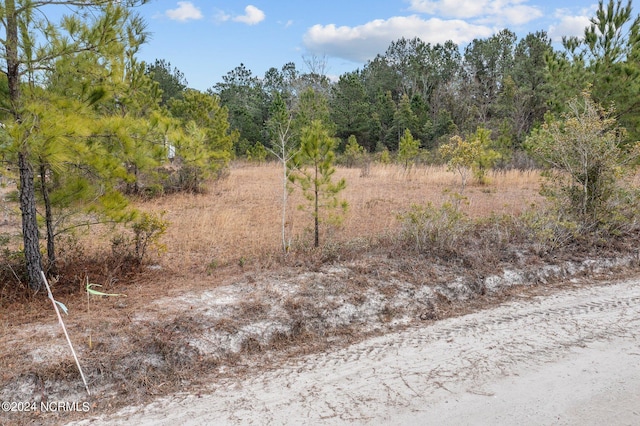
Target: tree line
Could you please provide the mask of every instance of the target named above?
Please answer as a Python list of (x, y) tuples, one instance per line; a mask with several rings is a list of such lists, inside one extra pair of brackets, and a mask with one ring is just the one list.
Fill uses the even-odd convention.
[[(367, 152), (396, 151), (407, 128), (423, 149), (432, 150), (447, 142), (451, 136), (473, 134), (480, 127), (489, 130), (495, 150), (504, 154), (523, 149), (523, 143), (532, 130), (543, 122), (546, 113), (560, 114), (565, 111), (567, 102), (589, 87), (594, 100), (603, 105), (616, 104), (618, 122), (629, 130), (629, 140), (638, 139), (637, 125), (639, 101), (637, 94), (640, 69), (638, 58), (638, 18), (632, 16), (631, 2), (611, 1), (600, 4), (599, 9), (582, 37), (564, 37), (561, 48), (556, 48), (544, 30), (531, 33), (520, 39), (507, 28), (488, 38), (474, 40), (463, 48), (450, 41), (440, 44), (431, 44), (418, 38), (397, 40), (360, 69), (341, 75), (337, 81), (331, 82), (325, 74), (321, 58), (307, 61), (307, 70), (303, 72), (293, 63), (271, 68), (262, 76), (255, 75), (242, 64), (230, 71), (206, 92), (220, 98), (220, 104), (228, 109), (230, 126), (239, 132), (234, 154), (239, 156), (250, 155), (257, 145), (271, 148), (272, 140), (266, 126), (274, 100), (278, 95), (293, 113), (298, 110), (307, 89), (325, 98), (329, 108), (329, 124), (340, 143), (338, 148), (343, 151), (352, 135)], [(170, 69), (163, 60), (152, 67), (163, 91), (179, 98), (182, 92), (172, 89), (182, 77), (179, 71)]]

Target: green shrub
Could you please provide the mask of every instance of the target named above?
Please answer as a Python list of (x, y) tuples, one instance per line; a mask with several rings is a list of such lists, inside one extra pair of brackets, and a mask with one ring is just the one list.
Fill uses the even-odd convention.
[(403, 240), (413, 245), (416, 251), (421, 252), (451, 253), (459, 250), (459, 243), (470, 229), (472, 223), (468, 217), (458, 209), (458, 203), (455, 199), (453, 202), (445, 202), (440, 207), (436, 207), (431, 203), (424, 205), (413, 205), (409, 211), (400, 215), (402, 226), (402, 234)]
[(355, 135), (351, 135), (348, 139), (342, 158), (347, 168), (355, 167), (360, 165), (364, 159), (365, 155), (365, 151), (364, 147), (359, 144)]
[(384, 165), (390, 164), (392, 160), (391, 159), (391, 155), (389, 150), (386, 147), (376, 155), (377, 159), (377, 162)]
[(159, 252), (166, 251), (166, 246), (160, 242), (161, 237), (165, 234), (169, 224), (164, 218), (164, 212), (160, 214), (152, 214), (144, 212), (132, 225), (132, 229), (134, 234), (134, 251), (136, 259), (141, 263), (146, 255), (148, 248), (153, 247)]
[(523, 234), (530, 244), (533, 251), (538, 254), (548, 254), (566, 246), (577, 238), (578, 234), (578, 223), (567, 218), (563, 213), (552, 208), (547, 209), (543, 208), (538, 208), (533, 204), (530, 209), (527, 210), (520, 215), (519, 220)]
[(420, 152), (420, 141), (414, 138), (409, 129), (405, 129), (403, 136), (400, 138), (397, 159), (399, 163), (403, 164), (405, 169), (409, 169), (415, 163), (419, 156)]
[(161, 183), (157, 183), (155, 184), (151, 184), (147, 186), (145, 186), (142, 190), (142, 194), (144, 198), (148, 199), (152, 199), (160, 197), (165, 194), (164, 193), (164, 187)]
[(246, 149), (246, 156), (248, 161), (260, 163), (264, 163), (268, 154), (267, 150), (263, 144), (258, 142)]
[(129, 225), (132, 235), (120, 234), (115, 235), (111, 240), (112, 256), (119, 261), (131, 261), (140, 264), (144, 261), (149, 249), (153, 248), (159, 253), (166, 251), (166, 246), (160, 242), (163, 235), (165, 234), (169, 224), (164, 218), (164, 212), (159, 214), (142, 212), (140, 216)]
[(626, 131), (617, 125), (615, 111), (604, 109), (591, 99), (590, 93), (584, 92), (581, 98), (572, 99), (568, 104), (568, 112), (558, 119), (548, 114), (542, 126), (531, 134), (525, 143), (529, 149), (546, 167), (544, 175), (546, 179), (542, 194), (549, 199), (561, 216), (578, 224), (582, 233), (600, 233), (618, 228), (624, 215), (629, 212), (637, 199), (630, 196), (624, 177), (630, 175), (639, 152), (637, 146), (624, 144)]
[(478, 183), (482, 184), (486, 183), (486, 171), (493, 167), (499, 156), (497, 152), (491, 148), (490, 131), (479, 126), (475, 134), (471, 135), (466, 139), (456, 136), (451, 137), (449, 143), (441, 145), (439, 151), (441, 156), (447, 161), (448, 170), (457, 172), (461, 177), (461, 186), (464, 191), (469, 174), (472, 173)]

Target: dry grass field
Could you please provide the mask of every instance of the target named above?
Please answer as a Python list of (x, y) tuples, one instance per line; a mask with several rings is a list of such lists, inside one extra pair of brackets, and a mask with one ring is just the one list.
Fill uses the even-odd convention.
[[(132, 204), (142, 211), (161, 214), (170, 224), (160, 243), (167, 248), (162, 254), (149, 249), (147, 263), (160, 266), (160, 277), (148, 270), (134, 279), (144, 289), (146, 282), (153, 282), (152, 290), (161, 287), (175, 291), (201, 285), (199, 276), (209, 277), (214, 270), (219, 281), (247, 267), (268, 269), (281, 263), (281, 224), (282, 192), (281, 169), (278, 163), (261, 164), (234, 162), (226, 177), (209, 184), (204, 194), (171, 194), (148, 200), (137, 200)], [(379, 236), (394, 236), (399, 227), (398, 215), (417, 205), (429, 203), (438, 206), (451, 199), (451, 194), (461, 191), (459, 176), (443, 167), (414, 167), (407, 172), (401, 165), (371, 165), (369, 176), (362, 177), (360, 168), (337, 167), (335, 179), (345, 178), (348, 186), (340, 195), (350, 206), (341, 226), (321, 226), (321, 245), (329, 244), (348, 251), (353, 247), (365, 248)], [(460, 207), (470, 216), (475, 218), (498, 214), (516, 215), (533, 203), (540, 203), (540, 172), (511, 170), (504, 172), (490, 172), (486, 184), (468, 184), (464, 191), (466, 201)], [(101, 259), (109, 256), (113, 238), (124, 230), (95, 226), (91, 228), (80, 228), (76, 243), (69, 244), (64, 237), (57, 239), (58, 258), (65, 266), (60, 282), (72, 292), (82, 289), (87, 276), (108, 288), (121, 278), (112, 266), (100, 266)], [(287, 230), (293, 252), (305, 253), (312, 244), (311, 228), (314, 221), (309, 212), (300, 210), (299, 205), (307, 203), (298, 188), (289, 197)], [(0, 220), (0, 235), (11, 236), (9, 246), (13, 250), (18, 250), (21, 244), (19, 234), (19, 210), (16, 202), (8, 202), (8, 194), (15, 189), (15, 184), (7, 183), (0, 190), (3, 201)], [(6, 283), (0, 295), (0, 300), (7, 301), (6, 296), (14, 284)], [(95, 259), (91, 266), (81, 264), (87, 259)]]
[[(174, 265), (199, 269), (236, 262), (250, 261), (279, 253), (281, 245), (281, 213), (282, 193), (281, 170), (276, 163), (261, 165), (235, 163), (228, 177), (211, 185), (207, 193), (202, 195), (183, 194), (167, 196), (139, 204), (140, 209), (158, 212), (164, 211), (170, 226), (163, 240), (168, 249), (161, 262), (167, 266)], [(373, 165), (368, 177), (360, 177), (360, 168), (338, 168), (335, 179), (346, 178), (347, 188), (340, 196), (349, 202), (349, 209), (340, 228), (323, 228), (320, 242), (341, 242), (378, 235), (398, 227), (397, 215), (415, 204), (433, 203), (437, 206), (448, 199), (447, 192), (459, 191), (459, 177), (444, 167), (415, 167), (407, 173), (402, 167), (393, 165)], [(472, 217), (486, 216), (495, 213), (517, 214), (533, 203), (541, 200), (539, 193), (540, 177), (537, 171), (512, 171), (491, 173), (487, 185), (468, 185), (464, 193), (468, 202), (463, 208)], [(288, 226), (294, 239), (300, 244), (311, 242), (311, 236), (306, 234), (313, 223), (310, 215), (296, 208), (305, 203), (299, 191), (294, 191), (289, 200), (290, 218)]]

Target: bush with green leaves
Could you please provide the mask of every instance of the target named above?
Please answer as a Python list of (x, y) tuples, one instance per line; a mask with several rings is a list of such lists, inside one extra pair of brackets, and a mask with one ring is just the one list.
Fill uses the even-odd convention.
[(260, 142), (256, 142), (255, 144), (249, 147), (246, 151), (246, 157), (248, 161), (260, 163), (265, 163), (268, 153), (268, 152), (264, 145)]
[(121, 234), (114, 236), (111, 241), (112, 255), (119, 260), (129, 260), (139, 264), (143, 262), (147, 255), (149, 249), (153, 248), (159, 253), (166, 251), (166, 247), (161, 241), (170, 223), (164, 217), (164, 212), (159, 214), (153, 213), (141, 212), (129, 225), (132, 236), (128, 236)]
[(417, 252), (433, 252), (441, 254), (455, 253), (459, 248), (459, 244), (469, 230), (472, 223), (468, 216), (459, 210), (459, 201), (454, 200), (448, 201), (437, 207), (430, 202), (425, 205), (413, 205), (410, 210), (399, 215), (402, 226), (402, 236), (404, 240), (413, 245)]
[(473, 174), (478, 183), (482, 184), (486, 182), (486, 171), (490, 169), (500, 157), (499, 153), (491, 148), (492, 143), (489, 130), (479, 127), (475, 134), (471, 135), (465, 139), (457, 135), (450, 138), (449, 143), (445, 144), (440, 147), (440, 155), (447, 161), (448, 169), (456, 172), (460, 175), (462, 190), (466, 186), (469, 175)]
[(638, 199), (625, 179), (634, 171), (633, 163), (638, 159), (638, 144), (624, 144), (626, 131), (617, 125), (614, 110), (604, 108), (593, 101), (589, 92), (584, 92), (581, 97), (575, 98), (568, 103), (567, 110), (559, 119), (549, 114), (540, 128), (533, 132), (526, 142), (530, 151), (545, 167), (542, 194), (551, 201), (556, 211), (563, 216), (563, 220), (574, 221), (579, 227), (581, 232), (598, 232), (618, 229), (629, 219), (628, 215)]
[(164, 212), (159, 214), (155, 214), (143, 212), (140, 216), (131, 226), (134, 236), (135, 257), (141, 263), (145, 257), (149, 248), (154, 247), (158, 252), (162, 252), (166, 250), (166, 246), (160, 242), (161, 238), (165, 234), (169, 224), (164, 218)]
[(380, 164), (387, 165), (391, 163), (391, 155), (389, 150), (385, 147), (385, 148), (376, 154), (376, 161)]
[(528, 241), (533, 252), (537, 254), (550, 254), (568, 245), (578, 237), (578, 227), (577, 223), (569, 219), (564, 215), (553, 208), (541, 208), (533, 205), (518, 217), (518, 221), (522, 233)]

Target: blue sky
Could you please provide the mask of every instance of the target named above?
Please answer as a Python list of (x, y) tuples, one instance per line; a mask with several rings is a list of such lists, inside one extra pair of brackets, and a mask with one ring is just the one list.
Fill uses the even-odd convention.
[(190, 87), (204, 91), (222, 80), (222, 76), (242, 63), (260, 78), (271, 67), (281, 68), (286, 62), (295, 62), (299, 70), (306, 71), (303, 58), (325, 58), (327, 75), (333, 78), (361, 67), (378, 53), (383, 53), (391, 42), (402, 37), (418, 37), (433, 44), (452, 40), (464, 47), (475, 38), (486, 38), (504, 28), (509, 28), (521, 37), (530, 32), (545, 30), (556, 41), (564, 35), (580, 35), (597, 8), (597, 1), (573, 0), (554, 1), (544, 0), (349, 0), (228, 0), (224, 1), (206, 0), (153, 0), (137, 10), (147, 22), (151, 37), (140, 53), (139, 58), (151, 63), (156, 59), (165, 59), (184, 73)]

